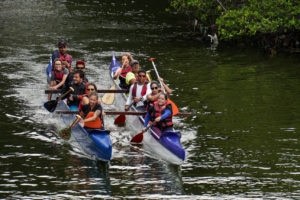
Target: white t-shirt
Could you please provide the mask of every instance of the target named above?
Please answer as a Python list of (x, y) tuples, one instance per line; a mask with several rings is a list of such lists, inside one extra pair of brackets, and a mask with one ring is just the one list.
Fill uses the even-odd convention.
[[(147, 100), (147, 95), (151, 93), (152, 93), (150, 86), (150, 83), (148, 83), (147, 86), (147, 90), (145, 95), (143, 96), (141, 94), (143, 86), (144, 85), (141, 85), (137, 84), (136, 95), (136, 97), (143, 97), (143, 98), (141, 102), (140, 100), (136, 105), (136, 107), (143, 106), (144, 106), (144, 105), (143, 101)], [(132, 85), (131, 85), (128, 98), (127, 99), (126, 105), (130, 105), (133, 99), (132, 92), (134, 84)]]

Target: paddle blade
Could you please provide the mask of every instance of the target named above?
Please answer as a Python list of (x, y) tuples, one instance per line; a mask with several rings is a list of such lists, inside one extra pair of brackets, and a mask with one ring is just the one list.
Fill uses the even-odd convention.
[(133, 143), (141, 143), (143, 140), (143, 132), (140, 132), (140, 133), (136, 135), (132, 138), (130, 142)]
[(120, 115), (115, 119), (114, 123), (116, 124), (125, 123), (126, 119), (126, 116), (124, 115)]
[[(106, 93), (102, 98), (102, 102), (108, 105), (109, 105), (113, 104), (115, 96), (115, 94), (113, 93)], [(109, 89), (111, 90), (115, 90), (115, 84)]]
[(178, 112), (178, 107), (176, 106), (174, 102), (169, 99), (167, 100), (171, 103), (172, 107), (172, 114), (174, 117), (177, 113), (178, 115), (179, 110)]
[(66, 141), (69, 141), (71, 137), (72, 133), (72, 129), (68, 127), (61, 129), (58, 133), (59, 136)]
[(44, 107), (50, 112), (51, 112), (51, 113), (55, 111), (56, 107), (57, 107), (58, 101), (54, 100), (49, 100), (51, 101), (48, 101), (44, 103)]

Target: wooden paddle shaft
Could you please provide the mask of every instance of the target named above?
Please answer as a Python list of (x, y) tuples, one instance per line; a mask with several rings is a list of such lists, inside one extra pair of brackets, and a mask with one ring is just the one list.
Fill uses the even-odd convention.
[[(127, 111), (129, 112), (119, 111), (103, 111), (107, 114), (105, 115), (145, 115), (148, 113), (146, 112), (131, 112)], [(78, 111), (74, 111), (62, 110), (57, 110), (56, 113), (61, 114), (78, 114)], [(176, 116), (184, 117), (188, 117), (192, 115), (191, 113), (177, 113), (179, 114), (175, 115)]]
[(69, 128), (73, 127), (78, 121), (78, 119), (81, 119), (81, 116), (77, 114), (76, 117), (76, 118), (73, 122)]
[[(128, 91), (126, 90), (109, 90), (105, 89), (103, 90), (97, 90), (97, 93), (125, 93)], [(45, 94), (54, 94), (61, 93), (62, 90), (60, 89), (56, 90), (45, 90)]]
[(59, 97), (58, 100), (60, 100), (64, 97), (69, 93), (72, 91), (74, 91), (74, 90), (71, 86), (70, 89), (64, 94)]

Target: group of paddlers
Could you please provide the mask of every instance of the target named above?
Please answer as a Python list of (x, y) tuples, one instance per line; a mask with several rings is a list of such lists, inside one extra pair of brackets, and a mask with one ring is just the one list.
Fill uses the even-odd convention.
[[(135, 107), (137, 111), (147, 111), (143, 130), (144, 132), (150, 121), (155, 123), (153, 125), (161, 129), (162, 132), (169, 130), (173, 130), (172, 115), (172, 104), (168, 101), (168, 97), (172, 92), (168, 86), (164, 83), (162, 78), (158, 78), (159, 82), (151, 80), (151, 76), (145, 70), (141, 69), (138, 61), (133, 59), (129, 53), (121, 55), (121, 61), (122, 67), (118, 68), (113, 77), (115, 79), (119, 78), (120, 82), (119, 86), (123, 89), (126, 89), (128, 98), (125, 106), (125, 110), (128, 111), (132, 105)], [(50, 80), (50, 90), (61, 89), (63, 94), (66, 93), (71, 86), (74, 90), (66, 95), (66, 101), (71, 110), (78, 110), (82, 118), (80, 122), (83, 127), (86, 128), (100, 129), (103, 125), (102, 120), (105, 114), (102, 110), (101, 101), (98, 99), (97, 88), (94, 83), (89, 83), (84, 73), (86, 68), (85, 61), (77, 60), (75, 69), (72, 73), (72, 56), (66, 53), (67, 49), (67, 43), (64, 41), (59, 41), (58, 46), (59, 51), (52, 54), (52, 74)], [(51, 100), (51, 94), (49, 94), (48, 99)], [(73, 127), (75, 124), (69, 126)]]

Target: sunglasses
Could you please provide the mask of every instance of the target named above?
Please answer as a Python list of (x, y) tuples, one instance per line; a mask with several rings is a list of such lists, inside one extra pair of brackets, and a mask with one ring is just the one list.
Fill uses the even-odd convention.
[(76, 69), (84, 69), (85, 67), (80, 68), (82, 67), (76, 67)]
[(87, 91), (94, 91), (96, 89), (87, 89)]
[(139, 77), (144, 77), (145, 79), (146, 75), (139, 75)]
[(155, 89), (156, 91), (158, 88), (159, 87), (154, 87), (150, 89), (153, 90)]

